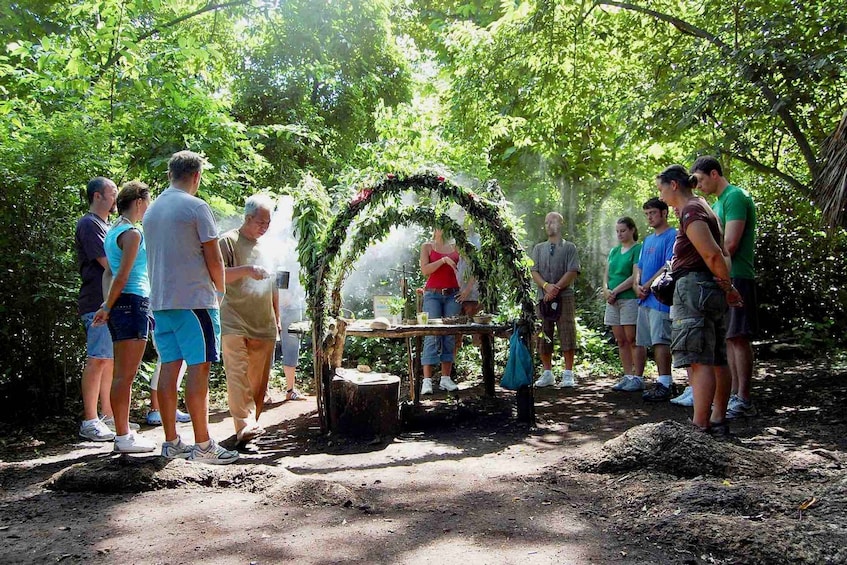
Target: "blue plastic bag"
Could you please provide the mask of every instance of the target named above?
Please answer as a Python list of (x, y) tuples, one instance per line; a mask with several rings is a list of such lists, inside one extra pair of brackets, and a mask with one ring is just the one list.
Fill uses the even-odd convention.
[(510, 345), (509, 356), (506, 367), (501, 380), (501, 387), (510, 390), (517, 390), (523, 386), (528, 386), (532, 384), (533, 369), (533, 365), (531, 356), (526, 346), (521, 339), (516, 327), (515, 326), (510, 339)]

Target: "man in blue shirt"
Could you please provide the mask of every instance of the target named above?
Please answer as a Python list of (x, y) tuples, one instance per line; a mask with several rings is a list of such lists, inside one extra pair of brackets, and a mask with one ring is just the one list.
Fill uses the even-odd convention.
[(668, 224), (668, 205), (654, 196), (644, 204), (643, 208), (648, 225), (654, 230), (652, 234), (646, 237), (643, 243), (640, 259), (634, 270), (633, 287), (638, 298), (639, 308), (636, 333), (636, 354), (635, 363), (638, 375), (634, 376), (629, 383), (622, 383), (619, 390), (640, 390), (643, 385), (642, 377), (646, 360), (646, 347), (653, 347), (655, 360), (659, 375), (654, 387), (643, 394), (644, 401), (668, 401), (673, 395), (670, 343), (671, 333), (670, 308), (660, 303), (651, 292), (650, 285), (673, 255), (673, 248), (677, 231)]
[(105, 442), (114, 440), (115, 434), (98, 416), (97, 408), (98, 398), (105, 417), (111, 418), (110, 390), (113, 370), (113, 346), (111, 336), (106, 326), (93, 326), (93, 319), (103, 300), (102, 276), (107, 263), (104, 248), (104, 241), (108, 228), (107, 222), (110, 214), (116, 211), (117, 185), (106, 177), (94, 177), (87, 185), (89, 212), (77, 222), (75, 234), (75, 246), (82, 285), (79, 293), (78, 307), (86, 332), (86, 362), (81, 382), (84, 412), (83, 421), (79, 431), (80, 436), (91, 441)]

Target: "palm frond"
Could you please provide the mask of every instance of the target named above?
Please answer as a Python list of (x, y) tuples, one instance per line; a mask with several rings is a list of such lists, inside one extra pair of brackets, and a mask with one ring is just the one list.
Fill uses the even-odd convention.
[(817, 194), (817, 200), (822, 211), (825, 221), (832, 227), (840, 226), (847, 227), (847, 217), (845, 213), (847, 209), (847, 112), (845, 112), (839, 124), (835, 130), (823, 144), (820, 169), (814, 183), (814, 187)]

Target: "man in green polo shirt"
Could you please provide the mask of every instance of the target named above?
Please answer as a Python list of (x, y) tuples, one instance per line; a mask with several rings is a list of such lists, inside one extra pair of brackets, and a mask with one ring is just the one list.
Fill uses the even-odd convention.
[(689, 171), (698, 178), (698, 189), (705, 194), (715, 195), (717, 199), (712, 207), (720, 221), (724, 234), (724, 245), (732, 260), (730, 276), (733, 284), (740, 292), (743, 298), (743, 306), (729, 309), (727, 324), (727, 353), (732, 382), (732, 390), (727, 413), (727, 419), (756, 415), (756, 409), (751, 400), (751, 383), (753, 371), (753, 359), (752, 340), (758, 330), (754, 261), (755, 245), (756, 211), (753, 200), (748, 192), (728, 182), (724, 176), (719, 162), (713, 156), (700, 156)]

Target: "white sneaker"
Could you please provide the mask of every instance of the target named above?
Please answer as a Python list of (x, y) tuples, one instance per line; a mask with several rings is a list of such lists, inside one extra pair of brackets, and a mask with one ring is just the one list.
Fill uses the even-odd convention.
[(729, 401), (726, 415), (726, 419), (730, 420), (739, 418), (740, 417), (751, 417), (757, 415), (758, 411), (751, 401), (745, 401), (736, 395), (732, 395)]
[(616, 391), (622, 391), (632, 377), (629, 375), (624, 375), (616, 384), (611, 387), (611, 390)]
[(110, 430), (103, 422), (98, 419), (90, 421), (84, 421), (81, 425), (79, 431), (79, 436), (90, 441), (105, 442), (114, 440), (115, 436), (114, 432)]
[(551, 370), (544, 370), (541, 376), (535, 381), (534, 386), (540, 388), (546, 387), (550, 386), (555, 385), (555, 380), (553, 374)]
[(239, 457), (239, 453), (234, 450), (227, 450), (219, 445), (211, 438), (208, 446), (204, 449), (195, 444), (188, 458), (188, 461), (219, 465), (229, 464), (237, 461)]
[[(100, 418), (103, 423), (113, 432), (115, 432), (115, 422), (113, 416), (104, 416)], [(140, 425), (134, 422), (129, 422), (129, 429), (132, 431), (136, 431), (140, 430)]]
[(670, 400), (671, 403), (676, 405), (689, 407), (693, 406), (693, 390), (691, 386), (686, 386), (682, 394), (678, 396), (671, 399)]
[(177, 436), (176, 441), (172, 441), (170, 442), (166, 441), (162, 443), (161, 456), (167, 459), (173, 459), (177, 458), (184, 459), (188, 458), (192, 454), (193, 446), (183, 443), (181, 437)]
[(119, 453), (139, 453), (152, 452), (156, 450), (156, 442), (130, 431), (126, 436), (115, 436), (114, 452)]
[(432, 378), (425, 378), (422, 380), (421, 391), (421, 395), (432, 395), (433, 393)]
[(631, 392), (636, 391), (640, 391), (644, 389), (644, 384), (642, 378), (638, 376), (630, 375), (628, 381), (621, 389), (622, 391)]
[(562, 371), (561, 380), (557, 388), (572, 388), (576, 387), (576, 384), (573, 372), (569, 370)]
[(439, 386), (442, 390), (448, 391), (455, 391), (459, 388), (457, 384), (448, 376), (446, 377), (441, 377), (440, 381)]

